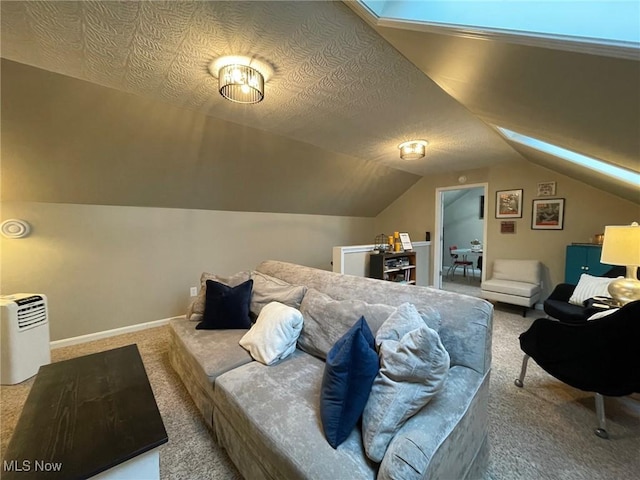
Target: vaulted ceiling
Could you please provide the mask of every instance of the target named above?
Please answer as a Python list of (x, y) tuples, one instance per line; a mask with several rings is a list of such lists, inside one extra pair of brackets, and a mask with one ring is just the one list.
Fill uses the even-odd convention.
[[(168, 175), (191, 167), (190, 187), (165, 202), (196, 208), (227, 208), (228, 196), (206, 201), (205, 181), (220, 191), (233, 180), (242, 180), (253, 171), (264, 172), (272, 159), (274, 169), (287, 175), (263, 175), (258, 195), (241, 209), (373, 216), (423, 175), (480, 168), (525, 158), (640, 203), (636, 191), (582, 171), (569, 170), (562, 164), (509, 144), (489, 125), (498, 124), (638, 171), (640, 112), (638, 59), (618, 59), (375, 25), (340, 2), (219, 2), (55, 1), (43, 2), (1, 1), (1, 55), (5, 59), (71, 78), (68, 84), (43, 76), (36, 89), (59, 83), (55, 91), (70, 97), (83, 88), (78, 80), (115, 90), (106, 95), (112, 104), (123, 93), (190, 110), (208, 118), (208, 158), (218, 162), (220, 141), (237, 145), (235, 159), (242, 168), (228, 167), (228, 181), (202, 169), (202, 153), (194, 153), (193, 166), (187, 158), (168, 159), (162, 164)], [(257, 105), (237, 105), (224, 100), (217, 92), (217, 81), (207, 71), (211, 62), (225, 55), (247, 55), (268, 66), (265, 100)], [(294, 210), (268, 199), (284, 189), (283, 181), (289, 186), (304, 183), (312, 197), (306, 204), (302, 199)], [(409, 162), (399, 159), (397, 145), (414, 137), (430, 141), (426, 158)], [(267, 136), (262, 153), (245, 145), (251, 138)], [(323, 200), (322, 188), (347, 207), (339, 207)], [(21, 89), (20, 76), (16, 74), (8, 85)], [(132, 197), (133, 204), (154, 204), (149, 199)], [(203, 198), (195, 206), (189, 188)], [(309, 171), (323, 184), (314, 184), (307, 179)], [(23, 115), (17, 105), (12, 118)], [(223, 152), (228, 156), (234, 149), (228, 145)]]
[[(449, 94), (487, 124), (503, 127), (636, 172), (640, 172), (640, 49), (631, 47), (600, 46), (550, 40), (528, 41), (523, 37), (480, 33), (469, 30), (438, 28), (428, 24), (393, 21), (375, 18), (355, 2), (349, 2), (353, 9), (379, 33)], [(544, 153), (510, 142), (514, 149), (528, 160), (611, 192), (640, 204), (640, 185), (633, 186), (601, 175)]]

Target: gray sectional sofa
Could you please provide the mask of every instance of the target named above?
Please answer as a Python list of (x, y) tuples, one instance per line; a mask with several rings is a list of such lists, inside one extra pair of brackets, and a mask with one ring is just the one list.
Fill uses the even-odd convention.
[(443, 389), (396, 433), (380, 463), (374, 463), (365, 456), (360, 429), (356, 428), (342, 445), (334, 450), (325, 440), (319, 414), (319, 403), (324, 361), (297, 348), (291, 356), (270, 367), (256, 361), (237, 343), (247, 330), (196, 330), (194, 322), (181, 317), (170, 321), (170, 362), (180, 376), (214, 436), (246, 479), (332, 479), (447, 479), (482, 478), (488, 456), (487, 408), (491, 363), (492, 305), (483, 300), (425, 287), (401, 285), (390, 282), (339, 274), (278, 261), (264, 261), (255, 270), (294, 285), (302, 285), (322, 292), (337, 300), (357, 299), (372, 304), (385, 304), (394, 308), (408, 301), (418, 308), (435, 308), (440, 316), (438, 333), (450, 356), (450, 369)]

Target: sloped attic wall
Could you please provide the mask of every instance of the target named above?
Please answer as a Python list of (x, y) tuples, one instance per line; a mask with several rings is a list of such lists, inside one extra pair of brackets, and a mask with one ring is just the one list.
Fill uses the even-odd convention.
[(373, 216), (416, 181), (419, 177), (368, 163), (195, 113), (8, 61), (2, 61), (2, 219), (23, 218), (32, 224), (32, 235), (21, 240), (2, 239), (2, 293), (31, 292), (44, 293), (49, 297), (52, 341), (153, 321), (186, 312), (189, 287), (198, 285), (201, 271), (229, 274), (254, 267), (267, 257), (330, 270), (332, 246), (369, 243), (373, 240)]
[[(444, 90), (487, 124), (499, 126), (640, 173), (640, 58), (637, 53), (617, 56), (614, 46), (597, 53), (522, 44), (495, 37), (476, 38), (472, 35), (454, 34), (447, 30), (419, 31), (419, 26), (404, 25), (400, 28), (374, 26), (375, 30)], [(565, 161), (510, 142), (511, 146), (527, 160), (571, 177), (640, 205), (640, 186), (620, 182), (585, 168), (575, 166)]]
[(326, 150), (259, 130), (220, 120), (156, 101), (4, 60), (2, 64), (2, 107), (3, 199), (70, 203), (333, 215), (373, 217), (421, 177)]

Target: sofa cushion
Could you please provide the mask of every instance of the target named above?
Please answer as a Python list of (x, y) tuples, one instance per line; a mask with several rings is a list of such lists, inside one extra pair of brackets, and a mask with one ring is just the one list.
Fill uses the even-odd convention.
[(262, 309), (255, 323), (251, 328), (240, 340), (240, 345), (248, 351), (254, 359), (266, 365), (270, 365), (287, 357), (295, 350), (298, 337), (302, 328), (303, 318), (299, 310), (285, 305), (279, 302), (271, 302)]
[(277, 278), (255, 271), (250, 274), (253, 281), (253, 291), (251, 301), (251, 313), (257, 317), (265, 306), (269, 303), (275, 301), (300, 310), (300, 305), (307, 289), (304, 285), (293, 285)]
[[(227, 330), (195, 330), (192, 322), (183, 318), (174, 318), (169, 323), (172, 340), (172, 348), (176, 348), (187, 357), (188, 362), (199, 373), (206, 377), (200, 384), (205, 390), (212, 390), (213, 381), (220, 375), (239, 366), (249, 363), (253, 360), (248, 352), (238, 345), (238, 341), (248, 330), (237, 329)], [(198, 379), (203, 378), (198, 374)]]
[(249, 306), (251, 295), (253, 281), (251, 279), (235, 287), (230, 287), (212, 280), (206, 280), (207, 287), (205, 309), (202, 321), (196, 325), (196, 329), (248, 329), (251, 325), (251, 320), (249, 316)]
[(497, 259), (493, 261), (492, 278), (496, 280), (509, 280), (519, 282), (538, 284), (540, 283), (540, 262), (536, 260), (523, 260), (501, 259)]
[(223, 446), (230, 449), (241, 443), (242, 455), (259, 462), (264, 474), (259, 478), (286, 479), (299, 479), (303, 478), (332, 479), (375, 480), (377, 467), (365, 457), (359, 428), (353, 429), (348, 439), (337, 449), (333, 449), (324, 438), (318, 411), (318, 402), (325, 363), (321, 360), (297, 350), (293, 355), (274, 365), (268, 367), (258, 362), (253, 362), (228, 372), (217, 379), (214, 392), (216, 433)]
[(364, 316), (372, 333), (375, 334), (382, 323), (395, 311), (394, 307), (381, 304), (370, 304), (360, 300), (346, 300), (338, 301), (315, 289), (309, 289), (302, 300), (301, 309), (304, 319), (304, 324), (298, 342), (298, 347), (307, 352), (322, 359), (326, 359), (327, 354), (332, 347), (353, 325), (359, 318)]
[(481, 282), (481, 289), (484, 291), (493, 292), (529, 298), (540, 292), (540, 286), (536, 284), (515, 281), (495, 279), (495, 278)]
[(195, 321), (200, 321), (205, 308), (206, 294), (206, 280), (212, 280), (233, 287), (238, 285), (250, 279), (250, 271), (242, 271), (230, 276), (222, 276), (205, 272), (201, 273), (200, 284), (200, 289), (198, 294), (190, 304), (187, 309), (186, 318)]
[(361, 417), (370, 392), (373, 381), (378, 371), (378, 356), (375, 350), (373, 334), (362, 316), (328, 352), (323, 378), (320, 399), (320, 415), (325, 435), (330, 445), (335, 448), (345, 441)]
[(486, 405), (489, 389), (489, 378), (465, 367), (456, 365), (450, 368), (445, 384), (439, 394), (434, 397), (428, 405), (409, 419), (394, 437), (389, 446), (378, 472), (377, 480), (468, 479), (467, 470), (487, 435), (487, 412)]
[(381, 326), (376, 336), (380, 359), (380, 370), (376, 377), (363, 414), (363, 440), (367, 456), (377, 462), (381, 461), (389, 444), (397, 432), (407, 420), (421, 409), (441, 390), (449, 369), (450, 359), (436, 331), (428, 327), (416, 309), (414, 305), (407, 303), (400, 306)]
[(586, 274), (581, 274), (578, 282), (569, 300), (569, 303), (582, 306), (587, 299), (597, 296), (609, 297), (608, 287), (609, 285), (615, 279), (606, 277), (597, 277)]
[[(493, 315), (493, 305), (485, 300), (429, 287), (413, 286), (409, 288), (405, 285), (374, 279), (342, 274), (284, 262), (269, 260), (257, 265), (256, 270), (282, 279), (290, 283), (306, 285), (310, 289), (314, 288), (328, 295), (335, 300), (346, 300), (354, 298), (370, 303), (380, 303), (395, 307), (407, 302), (413, 303), (419, 311), (428, 307), (436, 307), (439, 313), (440, 327), (429, 326), (437, 330), (440, 337), (451, 358), (451, 363), (457, 365), (465, 365), (479, 372), (489, 371), (491, 364), (491, 334)], [(369, 321), (370, 326), (375, 335), (376, 330)]]

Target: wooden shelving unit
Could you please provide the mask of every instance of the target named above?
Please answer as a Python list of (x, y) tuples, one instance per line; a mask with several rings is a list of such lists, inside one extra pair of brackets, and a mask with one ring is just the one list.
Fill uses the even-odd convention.
[(369, 273), (369, 277), (384, 280), (407, 284), (415, 284), (416, 280), (416, 252), (390, 252), (388, 253), (372, 253), (370, 256)]

